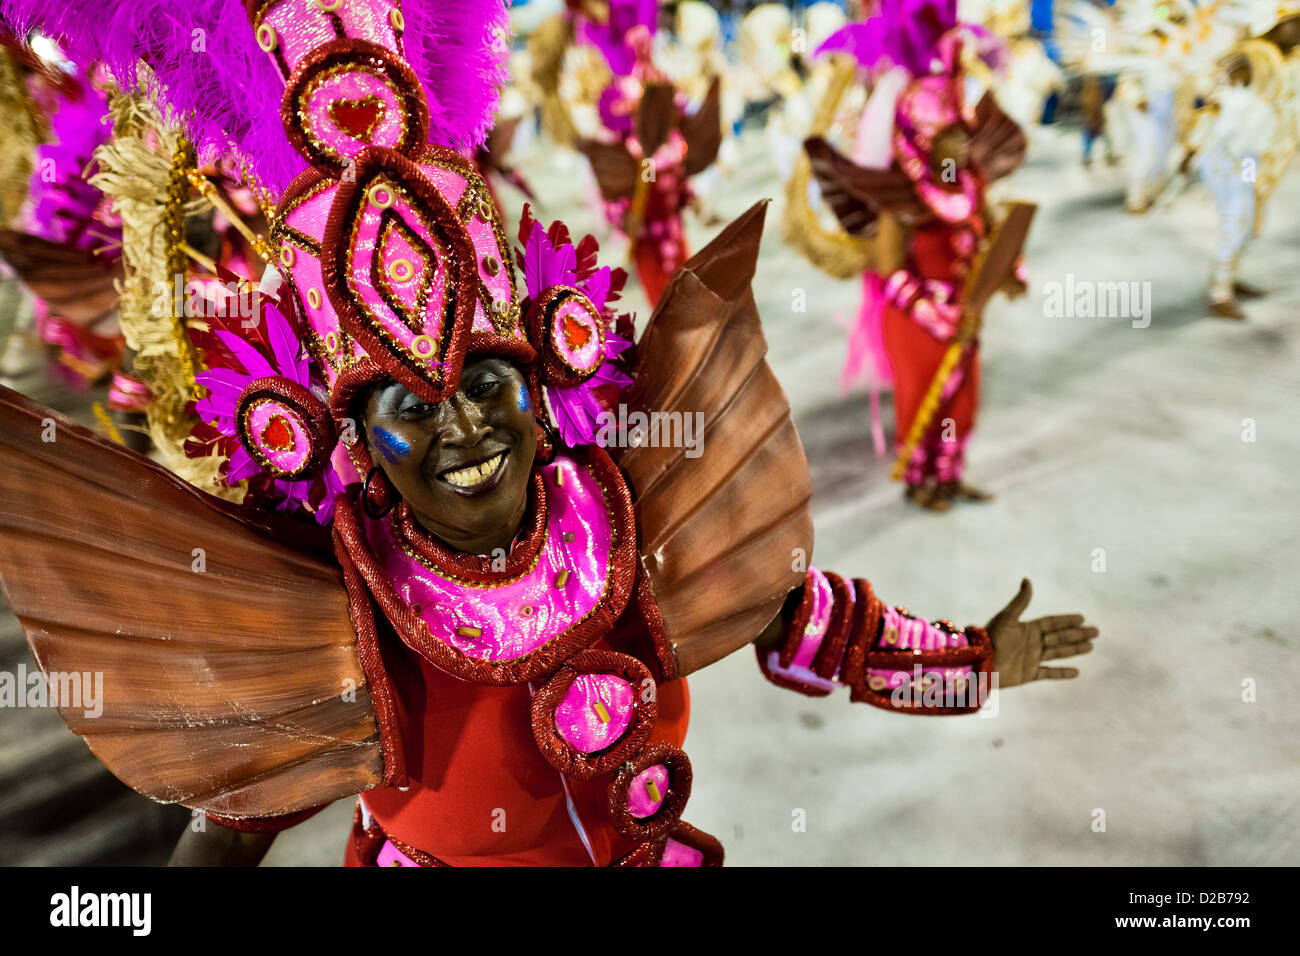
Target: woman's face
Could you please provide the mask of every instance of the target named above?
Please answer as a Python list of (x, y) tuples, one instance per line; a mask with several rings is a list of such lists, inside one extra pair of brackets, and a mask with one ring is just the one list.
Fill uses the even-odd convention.
[(380, 467), (423, 527), (455, 549), (484, 555), (499, 547), (508, 551), (524, 515), (537, 438), (533, 408), (523, 374), (506, 360), (489, 356), (466, 360), (457, 392), (439, 404), (426, 402), (392, 379), (375, 387), (367, 398), (364, 415), (365, 436), (372, 460)]

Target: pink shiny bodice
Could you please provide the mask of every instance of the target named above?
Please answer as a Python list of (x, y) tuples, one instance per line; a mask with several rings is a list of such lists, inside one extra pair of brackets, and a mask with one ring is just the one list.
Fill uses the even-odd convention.
[(365, 520), (366, 538), (400, 599), (415, 611), (436, 639), (473, 658), (490, 661), (512, 660), (533, 652), (586, 617), (598, 606), (609, 581), (614, 528), (601, 488), (593, 475), (570, 458), (558, 457), (551, 465), (539, 467), (548, 493), (545, 538), (529, 568), (511, 579), (505, 575), (489, 584), (457, 580), (449, 571), (439, 570), (397, 539), (391, 520)]

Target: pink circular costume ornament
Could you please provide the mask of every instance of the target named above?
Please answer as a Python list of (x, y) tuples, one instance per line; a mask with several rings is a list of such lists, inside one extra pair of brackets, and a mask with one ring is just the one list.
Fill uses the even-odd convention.
[(611, 772), (639, 750), (649, 738), (657, 712), (655, 684), (648, 668), (635, 658), (625, 654), (602, 651), (586, 651), (572, 657), (532, 699), (532, 726), (540, 751), (556, 769), (582, 780)]
[(635, 776), (629, 786), (627, 811), (633, 817), (642, 820), (655, 814), (663, 804), (669, 785), (669, 770), (664, 764), (655, 764)]
[(286, 378), (275, 376), (257, 379), (249, 383), (240, 394), (235, 406), (235, 415), (239, 437), (248, 452), (267, 472), (280, 479), (298, 479), (328, 466), (328, 455), (334, 444), (332, 421), (324, 404), (305, 388)]
[(366, 147), (383, 147), (410, 155), (427, 141), (428, 109), (413, 70), (383, 47), (361, 40), (341, 39), (314, 49), (296, 68), (283, 94), (282, 113), (290, 140), (315, 166), (329, 168), (337, 173), (345, 171), (348, 162)]
[(609, 807), (614, 826), (624, 836), (637, 841), (648, 842), (663, 836), (679, 823), (682, 811), (690, 795), (692, 776), (690, 762), (683, 750), (669, 744), (656, 743), (649, 746), (621, 768), (609, 790)]
[(543, 374), (548, 384), (562, 388), (580, 385), (598, 372), (605, 357), (605, 322), (596, 307), (581, 290), (568, 286), (553, 286), (544, 290), (531, 305), (527, 320), (530, 339), (542, 344)]

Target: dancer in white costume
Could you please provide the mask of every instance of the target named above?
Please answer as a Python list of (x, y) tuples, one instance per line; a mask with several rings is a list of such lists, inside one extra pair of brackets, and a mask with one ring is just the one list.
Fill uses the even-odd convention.
[[(792, 35), (792, 49), (800, 55), (805, 71), (801, 87), (783, 99), (780, 105), (772, 110), (764, 129), (768, 147), (768, 155), (781, 181), (788, 182), (793, 174), (797, 158), (803, 154), (803, 140), (813, 133), (813, 115), (832, 84), (835, 71), (834, 57), (813, 57), (814, 51), (848, 21), (843, 10), (833, 3), (821, 2), (811, 5), (804, 13), (803, 24)], [(841, 102), (831, 139), (838, 142), (840, 134), (852, 136), (856, 128), (856, 118), (865, 103), (865, 93), (846, 97), (851, 102)]]
[(1118, 75), (1117, 89), (1105, 112), (1108, 132), (1123, 145), (1129, 161), (1126, 208), (1136, 215), (1148, 211), (1169, 183), (1177, 165), (1175, 145), (1186, 142), (1195, 101), (1207, 91), (1214, 61), (1244, 34), (1242, 0), (1127, 0), (1112, 7), (1078, 0), (1061, 8), (1056, 21), (1064, 60), (1072, 70), (1086, 75)]
[(1240, 320), (1246, 316), (1237, 299), (1261, 294), (1238, 280), (1239, 259), (1260, 225), (1262, 210), (1278, 172), (1278, 161), (1294, 148), (1294, 127), (1287, 128), (1293, 115), (1283, 99), (1286, 91), (1285, 60), (1277, 45), (1256, 37), (1237, 44), (1220, 62), (1219, 84), (1200, 116), (1191, 143), (1200, 177), (1213, 195), (1219, 222), (1218, 238), (1212, 262), (1210, 282), (1211, 313), (1219, 317)]
[(799, 77), (791, 64), (790, 47), (794, 25), (791, 9), (776, 3), (762, 3), (750, 10), (743, 18), (736, 42), (736, 50), (739, 59), (736, 76), (742, 96), (747, 105), (759, 106), (795, 93), (800, 87)]

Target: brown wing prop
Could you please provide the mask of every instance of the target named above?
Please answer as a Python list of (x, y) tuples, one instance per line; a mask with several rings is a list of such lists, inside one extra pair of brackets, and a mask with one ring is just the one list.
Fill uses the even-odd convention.
[[(787, 593), (802, 582), (803, 573), (793, 570), (797, 548), (811, 555), (810, 475), (784, 392), (765, 360), (766, 345), (751, 287), (763, 225), (765, 202), (752, 207), (674, 274), (638, 345), (639, 364), (629, 396), (631, 406), (663, 417), (640, 448), (612, 449), (633, 490), (641, 536), (640, 555), (673, 653), (678, 676), (688, 674), (751, 642), (778, 612)], [(695, 458), (690, 447), (665, 447), (662, 437), (676, 415), (681, 423), (673, 434), (684, 436), (684, 418), (703, 421)]]
[(8, 230), (0, 230), (0, 255), (13, 269), (25, 286), (48, 305), (53, 313), (81, 325), (91, 325), (117, 308), (120, 297), (114, 281), (122, 276), (120, 265), (113, 266), (82, 251), (27, 234)]
[(489, 132), (483, 148), (487, 155), (487, 166), (491, 169), (499, 169), (503, 168), (522, 118), (522, 116), (514, 116), (503, 119), (498, 119)]
[(637, 108), (636, 125), (637, 137), (642, 146), (643, 156), (652, 156), (667, 139), (676, 121), (675, 91), (671, 84), (664, 83), (652, 83), (645, 87)]
[(925, 216), (925, 207), (917, 197), (912, 183), (897, 165), (878, 171), (859, 166), (837, 151), (821, 137), (812, 137), (805, 141), (804, 146), (810, 160), (813, 173), (822, 191), (823, 197), (850, 236), (867, 234), (883, 209), (895, 213), (905, 224), (914, 222)]
[(116, 776), (148, 797), (235, 817), (269, 816), (307, 808), (375, 786), (384, 777), (378, 730), (356, 648), (340, 571), (325, 551), (303, 550), (284, 543), (299, 531), (205, 495), (141, 456), (106, 441), (10, 390), (0, 391), (0, 583), (42, 670), (48, 674), (102, 674), (102, 715), (86, 716), (85, 699), (59, 708), (64, 720)]
[(722, 141), (722, 128), (720, 104), (720, 80), (715, 75), (703, 102), (694, 114), (682, 118), (679, 127), (687, 146), (684, 164), (686, 175), (691, 176), (703, 171), (716, 160)]
[(1012, 204), (983, 253), (977, 260), (976, 272), (964, 291), (964, 308), (977, 316), (981, 315), (988, 301), (1008, 279), (1014, 275), (1016, 262), (1022, 251), (1037, 208), (1033, 203), (1018, 202)]
[(1017, 123), (1001, 110), (991, 92), (986, 92), (976, 107), (974, 129), (970, 144), (970, 158), (983, 169), (989, 181), (994, 181), (1012, 173), (1023, 163), (1027, 147), (1027, 141), (1023, 131)]
[(577, 145), (578, 150), (586, 156), (590, 163), (603, 199), (610, 200), (633, 197), (640, 170), (636, 158), (621, 144), (603, 143), (592, 140), (580, 140)]

